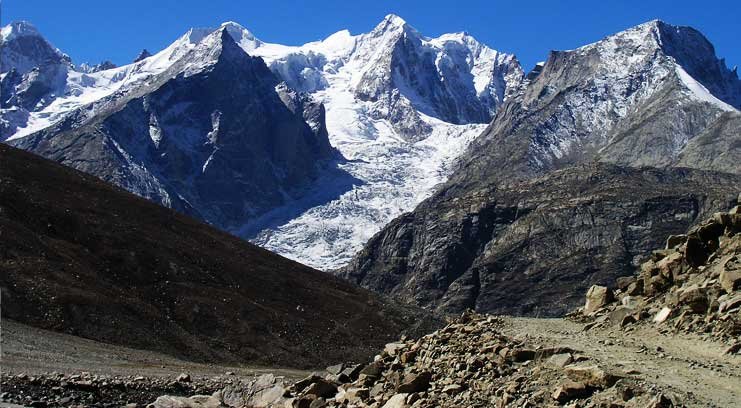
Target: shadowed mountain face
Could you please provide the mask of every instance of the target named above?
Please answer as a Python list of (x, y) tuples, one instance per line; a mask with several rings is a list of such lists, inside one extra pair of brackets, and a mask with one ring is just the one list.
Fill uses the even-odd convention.
[(110, 186), (96, 178), (21, 151), (0, 144), (0, 287), (3, 297), (3, 317), (47, 329), (51, 329), (101, 341), (165, 353), (196, 360), (267, 364), (297, 367), (314, 367), (334, 361), (363, 360), (385, 343), (397, 338), (402, 330), (424, 321), (424, 314), (395, 305), (339, 279), (278, 256), (180, 214)]
[(95, 175), (146, 198), (195, 216), (224, 229), (233, 227), (284, 202), (292, 193), (314, 179), (320, 170), (335, 154), (328, 141), (322, 105), (283, 86), (261, 59), (247, 55), (223, 28), (211, 33), (167, 69), (148, 80), (82, 107), (57, 124), (26, 137), (9, 141), (13, 145)]
[(527, 78), (522, 92), (506, 101), (486, 131), (472, 143), (448, 182), (436, 194), (374, 236), (341, 275), (368, 288), (395, 295), (407, 301), (454, 312), (470, 307), (483, 312), (553, 315), (564, 313), (581, 301), (580, 294), (593, 283), (611, 284), (616, 277), (631, 274), (640, 260), (668, 234), (682, 233), (701, 215), (729, 208), (739, 191), (741, 135), (738, 130), (741, 80), (716, 57), (711, 44), (696, 30), (652, 21), (572, 51), (553, 52), (540, 70)]

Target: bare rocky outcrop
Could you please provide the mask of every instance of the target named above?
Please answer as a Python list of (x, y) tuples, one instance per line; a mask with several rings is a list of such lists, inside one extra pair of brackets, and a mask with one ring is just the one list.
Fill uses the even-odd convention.
[(684, 332), (695, 333), (709, 340), (725, 342), (728, 347), (728, 353), (738, 353), (741, 346), (739, 339), (741, 335), (741, 207), (736, 206), (729, 212), (718, 212), (704, 222), (690, 229), (686, 234), (669, 236), (663, 248), (653, 251), (650, 259), (643, 263), (637, 275), (620, 279), (617, 284), (614, 298), (597, 304), (593, 301), (595, 289), (591, 289), (587, 297), (587, 306), (573, 317), (584, 316), (589, 328), (609, 326), (618, 326), (629, 333), (638, 325), (653, 325), (661, 332), (679, 335)]

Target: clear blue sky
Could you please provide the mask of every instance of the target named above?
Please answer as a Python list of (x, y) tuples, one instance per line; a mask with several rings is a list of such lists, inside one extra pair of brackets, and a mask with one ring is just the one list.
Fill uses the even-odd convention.
[(549, 50), (575, 48), (631, 26), (656, 18), (675, 24), (692, 26), (700, 30), (713, 42), (720, 57), (725, 57), (730, 68), (741, 63), (741, 0), (672, 0), (589, 0), (534, 0), (522, 1), (476, 0), (370, 0), (261, 0), (255, 1), (221, 0), (3, 0), (3, 25), (12, 20), (27, 20), (37, 26), (51, 43), (71, 56), (74, 62), (99, 62), (107, 58), (120, 65), (131, 61), (143, 47), (155, 52), (163, 48), (193, 26), (217, 26), (224, 21), (231, 20), (239, 22), (264, 41), (296, 45), (323, 38), (345, 27), (354, 33), (367, 32), (389, 13), (399, 14), (426, 36), (435, 36), (447, 32), (466, 31), (493, 48), (517, 54), (526, 69), (546, 57)]

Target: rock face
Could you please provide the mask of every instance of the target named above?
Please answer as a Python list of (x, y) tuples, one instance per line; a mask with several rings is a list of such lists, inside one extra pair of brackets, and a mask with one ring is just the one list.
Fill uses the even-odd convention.
[(426, 314), (393, 304), (339, 279), (272, 254), (200, 222), (115, 188), (96, 178), (8, 146), (0, 145), (0, 272), (0, 288), (3, 300), (2, 317), (21, 323), (142, 350), (153, 350), (192, 360), (316, 368), (337, 361), (366, 360), (374, 350), (399, 337), (400, 333), (427, 319)]
[[(666, 248), (653, 251), (650, 259), (641, 265), (639, 272), (620, 286), (629, 287), (632, 282), (641, 282), (642, 289), (630, 294), (618, 287), (614, 301), (606, 301), (594, 310), (583, 309), (575, 316), (586, 315), (591, 327), (618, 325), (624, 330), (631, 331), (639, 324), (655, 324), (661, 332), (681, 331), (699, 334), (707, 338), (728, 343), (730, 353), (737, 353), (741, 346), (738, 340), (741, 332), (741, 207), (737, 206), (729, 212), (720, 212), (689, 230), (686, 235), (676, 236), (667, 241)], [(616, 320), (607, 318), (622, 309), (622, 319)], [(592, 296), (587, 293), (587, 304)]]
[(741, 81), (715, 55), (712, 45), (696, 30), (652, 21), (575, 50), (552, 53), (540, 69), (526, 80), (522, 90), (503, 104), (487, 130), (473, 142), (448, 182), (412, 212), (396, 219), (370, 241), (340, 275), (371, 289), (395, 295), (407, 301), (454, 312), (469, 308), (489, 312), (558, 316), (578, 304), (576, 295), (594, 284), (612, 284), (618, 276), (628, 275), (666, 235), (681, 232), (713, 211), (727, 210), (735, 200), (737, 176), (679, 169), (690, 168), (739, 174), (739, 100)]
[(603, 164), (592, 164), (558, 171), (546, 176), (526, 181), (480, 187), (463, 196), (445, 189), (412, 212), (397, 219), (370, 240), (366, 247), (340, 275), (365, 287), (447, 312), (470, 308), (483, 312), (553, 316), (568, 312), (582, 302), (582, 295), (592, 284), (611, 285), (617, 277), (630, 275), (652, 249), (663, 244), (667, 235), (683, 233), (688, 227), (719, 209), (733, 205), (740, 177), (690, 170), (632, 169)]
[(154, 76), (149, 84), (136, 87), (129, 92), (105, 98), (72, 114), (59, 123), (29, 136), (9, 141), (13, 145), (97, 176), (141, 196), (199, 218), (223, 229), (233, 227), (282, 203), (296, 190), (315, 178), (323, 162), (335, 157), (327, 138), (323, 107), (307, 97), (279, 87), (279, 81), (260, 59), (246, 55), (225, 28), (206, 36), (188, 53), (162, 73)]

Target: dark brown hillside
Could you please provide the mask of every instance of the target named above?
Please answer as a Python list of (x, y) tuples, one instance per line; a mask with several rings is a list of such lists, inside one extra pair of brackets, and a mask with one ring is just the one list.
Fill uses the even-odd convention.
[(333, 277), (278, 256), (201, 223), (106, 184), (96, 178), (8, 146), (0, 145), (0, 287), (3, 297), (3, 316), (20, 322), (106, 342), (159, 351), (196, 360), (240, 362), (306, 367), (336, 361), (361, 360), (420, 319), (418, 313), (392, 304), (367, 291)]

